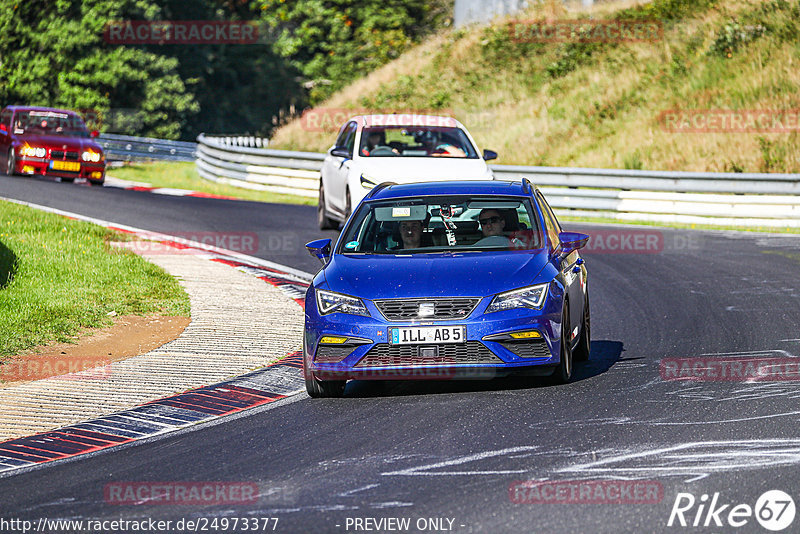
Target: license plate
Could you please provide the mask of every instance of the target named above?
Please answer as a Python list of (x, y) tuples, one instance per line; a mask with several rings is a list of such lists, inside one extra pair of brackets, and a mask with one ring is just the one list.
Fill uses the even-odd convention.
[(435, 327), (401, 327), (389, 329), (389, 336), (392, 344), (400, 345), (403, 344), (431, 344), (454, 343), (466, 343), (466, 330), (465, 326), (437, 326)]
[(51, 169), (56, 170), (75, 172), (80, 172), (80, 162), (60, 161), (51, 161), (50, 165)]

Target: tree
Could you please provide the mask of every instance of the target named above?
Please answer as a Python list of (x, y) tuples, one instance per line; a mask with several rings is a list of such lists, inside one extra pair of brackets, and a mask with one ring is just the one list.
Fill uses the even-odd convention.
[(177, 139), (186, 120), (200, 108), (177, 72), (178, 60), (137, 47), (113, 45), (103, 42), (104, 29), (109, 22), (130, 19), (154, 19), (160, 16), (160, 8), (152, 0), (59, 0), (53, 1), (31, 0), (0, 0), (0, 101), (5, 105), (13, 103), (64, 107), (79, 110), (90, 110), (102, 117), (100, 128), (108, 131), (116, 126), (106, 119), (113, 117), (127, 128), (126, 133)]
[(425, 35), (441, 27), (449, 19), (452, 3), (445, 0), (253, 0), (260, 4), (264, 20), (276, 31), (274, 49), (306, 76), (312, 103), (317, 103), (356, 78), (369, 72), (395, 58)]

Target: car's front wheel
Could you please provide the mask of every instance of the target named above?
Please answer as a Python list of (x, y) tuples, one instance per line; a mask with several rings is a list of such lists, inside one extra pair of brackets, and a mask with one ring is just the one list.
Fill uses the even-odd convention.
[(335, 220), (328, 217), (325, 208), (325, 192), (321, 180), (320, 178), (319, 197), (317, 211), (317, 219), (319, 230), (327, 230), (336, 229), (338, 226)]
[(12, 176), (16, 174), (16, 165), (14, 151), (12, 147), (8, 153), (6, 174), (9, 176)]
[(591, 341), (589, 297), (587, 291), (585, 298), (585, 302), (581, 328), (581, 336), (579, 342), (574, 351), (573, 355), (574, 361), (588, 361), (590, 356), (590, 345)]
[(319, 380), (311, 373), (306, 373), (305, 381), (308, 395), (313, 398), (337, 398), (343, 396), (346, 384), (346, 380)]
[(568, 383), (572, 376), (573, 364), (573, 359), (570, 336), (569, 313), (569, 303), (565, 300), (562, 313), (560, 352), (560, 361), (551, 376), (551, 381), (555, 384), (564, 384)]

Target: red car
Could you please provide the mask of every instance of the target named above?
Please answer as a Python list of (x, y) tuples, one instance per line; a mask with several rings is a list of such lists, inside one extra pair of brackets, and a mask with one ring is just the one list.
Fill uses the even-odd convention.
[(9, 175), (43, 175), (60, 177), (62, 181), (71, 182), (76, 178), (86, 178), (91, 184), (102, 185), (104, 181), (106, 163), (102, 148), (93, 138), (99, 134), (95, 131), (89, 132), (83, 120), (77, 113), (67, 110), (41, 107), (19, 106), (9, 106), (0, 111), (0, 163)]

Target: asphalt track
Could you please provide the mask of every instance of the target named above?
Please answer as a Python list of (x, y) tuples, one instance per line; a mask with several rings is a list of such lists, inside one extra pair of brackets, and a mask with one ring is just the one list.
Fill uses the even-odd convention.
[[(737, 503), (752, 506), (766, 490), (784, 490), (800, 504), (800, 381), (783, 379), (767, 381), (674, 381), (660, 371), (670, 358), (747, 360), (750, 356), (792, 359), (800, 353), (800, 237), (567, 225), (605, 238), (640, 233), (659, 236), (659, 247), (613, 254), (598, 250), (586, 253), (592, 308), (592, 353), (590, 361), (576, 368), (577, 378), (567, 386), (548, 386), (534, 378), (516, 377), (483, 382), (425, 381), (409, 383), (351, 382), (344, 399), (312, 400), (302, 395), (179, 433), (37, 468), (0, 479), (0, 519), (140, 519), (171, 520), (207, 518), (279, 518), (275, 532), (768, 532), (751, 516), (740, 529), (728, 524), (728, 513)], [(0, 196), (23, 200), (160, 232), (256, 232), (262, 245), (254, 255), (310, 272), (318, 267), (301, 246), (320, 235), (314, 224), (314, 208), (171, 196), (0, 176)], [(258, 502), (241, 505), (108, 504), (103, 489), (110, 482), (238, 481), (255, 483), (261, 488)], [(509, 492), (514, 481), (596, 481), (617, 484), (633, 478), (659, 488), (658, 500), (648, 503), (587, 502), (541, 493), (546, 503), (514, 503), (513, 497), (528, 499), (537, 494)], [(691, 493), (699, 502), (684, 514), (689, 526), (666, 526), (679, 493)], [(409, 529), (361, 522), (366, 519), (409, 518)], [(719, 527), (705, 514), (715, 493), (719, 507), (726, 504)], [(692, 526), (703, 494), (708, 496), (696, 527)], [(800, 516), (785, 532), (800, 530)]]

